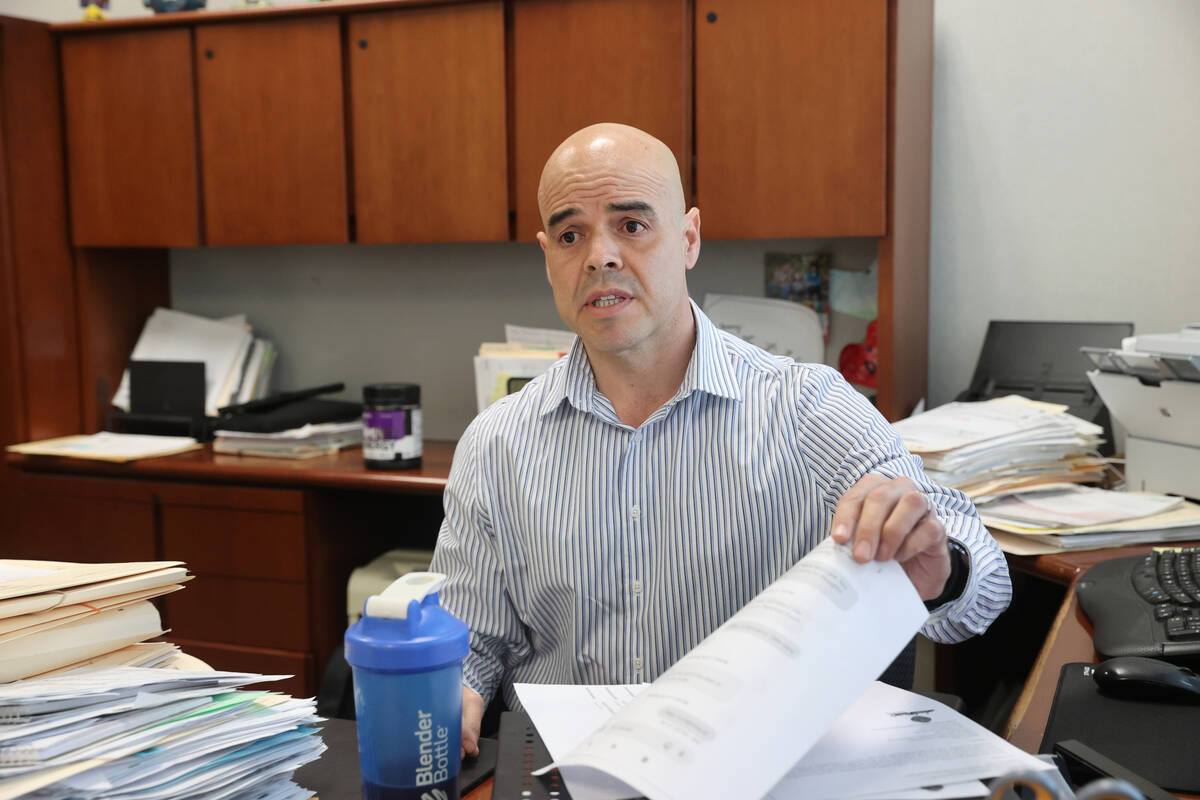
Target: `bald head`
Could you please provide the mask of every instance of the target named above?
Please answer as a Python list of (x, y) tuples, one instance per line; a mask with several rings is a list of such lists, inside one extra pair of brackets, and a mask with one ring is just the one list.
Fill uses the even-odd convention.
[(662, 211), (682, 215), (686, 209), (678, 164), (671, 150), (656, 138), (634, 127), (616, 123), (599, 123), (579, 130), (561, 143), (551, 155), (543, 169), (538, 189), (538, 204), (543, 223), (547, 230), (553, 225), (552, 218), (568, 210), (562, 206), (568, 195), (597, 181), (614, 180), (626, 181), (665, 201)]

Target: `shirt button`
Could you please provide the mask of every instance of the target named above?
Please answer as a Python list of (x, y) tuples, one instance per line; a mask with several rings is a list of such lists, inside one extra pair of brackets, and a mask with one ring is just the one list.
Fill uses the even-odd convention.
[(641, 515), (640, 506), (635, 504), (631, 506), (630, 511), (630, 516), (635, 520), (639, 520)]
[(633, 665), (635, 670), (640, 671), (643, 669), (644, 663), (642, 657), (635, 657), (633, 660)]
[(633, 593), (638, 594), (642, 593), (643, 585), (640, 580), (634, 580), (631, 586)]

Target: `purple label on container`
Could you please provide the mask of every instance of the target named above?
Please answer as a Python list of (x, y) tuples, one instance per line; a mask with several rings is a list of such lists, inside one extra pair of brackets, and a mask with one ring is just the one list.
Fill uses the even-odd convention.
[(408, 426), (408, 412), (400, 410), (392, 411), (365, 411), (363, 416), (364, 432), (364, 438), (373, 440), (388, 439), (401, 439), (409, 433)]

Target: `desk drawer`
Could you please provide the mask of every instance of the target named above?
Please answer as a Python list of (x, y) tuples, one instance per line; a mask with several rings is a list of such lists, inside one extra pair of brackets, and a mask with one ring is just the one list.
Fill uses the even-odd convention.
[(241, 647), (218, 643), (179, 638), (168, 636), (170, 641), (180, 646), (183, 652), (200, 659), (215, 669), (220, 670), (291, 675), (295, 677), (279, 681), (252, 685), (245, 688), (256, 690), (282, 691), (298, 698), (313, 697), (318, 690), (312, 654), (255, 647)]
[(171, 629), (170, 637), (288, 650), (311, 650), (310, 622), (306, 584), (300, 583), (229, 578), (205, 573), (193, 568), (196, 578), (188, 583), (184, 590), (163, 598), (167, 624)]
[(183, 561), (197, 574), (285, 581), (303, 581), (307, 579), (305, 526), (303, 514), (163, 504), (161, 511), (163, 554), (164, 559)]
[(35, 559), (94, 562), (147, 561), (156, 559), (154, 513), (150, 490), (138, 482), (97, 478), (33, 475), (22, 475), (15, 481), (16, 531), (0, 531), (0, 543), (5, 557)]

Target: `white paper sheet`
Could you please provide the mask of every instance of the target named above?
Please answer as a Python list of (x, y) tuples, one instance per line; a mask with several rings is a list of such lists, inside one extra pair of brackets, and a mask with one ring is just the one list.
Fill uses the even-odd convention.
[(917, 632), (928, 613), (897, 562), (857, 564), (846, 547), (827, 539), (661, 676), (582, 744), (556, 762), (575, 800), (645, 795), (661, 800), (701, 797), (762, 797), (830, 727)]
[[(200, 361), (205, 363), (206, 414), (216, 416), (222, 394), (233, 371), (240, 367), (239, 353), (243, 354), (253, 338), (247, 328), (244, 314), (220, 320), (214, 320), (169, 309), (157, 308), (148, 319), (130, 356), (131, 360)], [(129, 411), (129, 374), (127, 369), (111, 402), (119, 408)]]
[(938, 702), (876, 681), (770, 792), (764, 800), (785, 800), (804, 797), (851, 798), (868, 793), (893, 795), (892, 791), (992, 777), (1019, 769), (1042, 770), (1054, 767), (1014, 747), (993, 733)]

